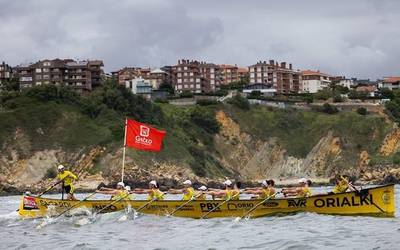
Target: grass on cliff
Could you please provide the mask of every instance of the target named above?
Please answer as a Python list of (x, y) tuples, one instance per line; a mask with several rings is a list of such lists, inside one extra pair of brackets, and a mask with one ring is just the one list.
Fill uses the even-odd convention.
[(374, 115), (362, 116), (354, 112), (342, 112), (332, 115), (319, 112), (309, 111), (303, 111), (288, 109), (274, 109), (261, 106), (252, 106), (251, 112), (239, 109), (232, 106), (226, 106), (230, 116), (238, 123), (244, 131), (257, 137), (264, 140), (273, 137), (277, 137), (282, 145), (288, 152), (288, 154), (297, 157), (305, 157), (324, 135), (325, 137), (329, 131), (333, 132), (334, 136), (339, 136), (344, 151), (352, 152), (356, 151), (365, 150), (373, 154), (377, 152), (385, 136), (392, 127), (384, 121), (383, 117)]

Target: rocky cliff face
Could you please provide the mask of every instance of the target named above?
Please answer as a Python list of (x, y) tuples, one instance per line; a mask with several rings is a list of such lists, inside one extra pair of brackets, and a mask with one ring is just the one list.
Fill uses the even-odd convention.
[[(380, 167), (370, 166), (370, 154), (367, 150), (351, 151), (350, 142), (345, 138), (329, 129), (312, 148), (305, 157), (294, 157), (289, 154), (277, 136), (271, 136), (266, 139), (262, 139), (252, 134), (244, 132), (240, 124), (236, 122), (222, 110), (217, 110), (216, 118), (220, 125), (220, 132), (214, 136), (214, 146), (210, 152), (218, 161), (221, 166), (233, 173), (235, 178), (251, 181), (257, 181), (267, 178), (283, 179), (304, 177), (317, 178), (331, 178), (337, 173), (345, 173), (358, 177), (361, 181), (372, 183), (395, 181), (400, 179), (400, 170), (394, 165)], [(106, 147), (94, 146), (83, 147), (72, 152), (57, 148), (42, 150), (36, 150), (32, 145), (32, 141), (21, 128), (16, 128), (13, 136), (1, 146), (0, 161), (0, 192), (11, 192), (19, 190), (39, 190), (49, 185), (49, 169), (55, 169), (59, 163), (64, 163), (81, 177), (76, 188), (88, 190), (94, 189), (101, 183), (113, 183), (120, 179), (120, 175), (122, 163), (122, 149), (111, 145)], [(225, 176), (203, 177), (196, 176), (187, 164), (172, 163), (169, 161), (152, 158), (140, 164), (128, 155), (126, 159), (125, 174), (125, 179), (129, 183), (137, 185), (145, 185), (149, 179), (159, 179), (163, 185), (175, 185), (185, 178), (189, 178), (204, 183), (212, 181), (220, 181)], [(395, 126), (382, 142), (379, 152), (382, 157), (390, 156), (399, 151), (400, 147), (400, 130)]]

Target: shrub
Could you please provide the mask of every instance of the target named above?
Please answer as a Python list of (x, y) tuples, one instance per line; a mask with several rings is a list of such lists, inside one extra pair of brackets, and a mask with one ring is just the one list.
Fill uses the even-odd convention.
[(393, 163), (399, 165), (400, 163), (400, 152), (398, 152), (394, 154), (392, 159)]
[(334, 102), (337, 103), (339, 102), (343, 102), (343, 99), (341, 95), (335, 95), (333, 99)]
[(183, 91), (179, 96), (182, 98), (192, 98), (194, 95), (192, 92), (188, 91)]
[(201, 106), (205, 106), (214, 105), (218, 104), (218, 101), (210, 99), (199, 99), (201, 100), (197, 100), (196, 103), (197, 104)]
[(156, 103), (169, 103), (168, 99), (158, 98), (157, 98), (153, 101)]
[(245, 98), (244, 98), (239, 94), (235, 95), (235, 96), (228, 100), (228, 103), (233, 105), (239, 108), (244, 110), (248, 110), (250, 109), (250, 105), (249, 101)]
[(220, 132), (219, 131), (219, 124), (215, 117), (214, 113), (203, 109), (201, 108), (197, 108), (192, 112), (190, 116), (190, 120), (195, 124), (203, 129), (207, 132), (213, 134)]
[(359, 107), (356, 112), (361, 115), (367, 115), (368, 112), (366, 108), (362, 107)]
[(321, 111), (328, 114), (333, 114), (338, 113), (338, 109), (334, 106), (331, 105), (327, 103), (326, 103), (322, 106), (322, 110)]
[(259, 99), (262, 95), (260, 91), (252, 91), (248, 97), (250, 99)]
[(52, 179), (56, 177), (57, 176), (57, 172), (55, 168), (53, 167), (51, 167), (48, 169), (47, 170), (44, 177), (48, 179)]

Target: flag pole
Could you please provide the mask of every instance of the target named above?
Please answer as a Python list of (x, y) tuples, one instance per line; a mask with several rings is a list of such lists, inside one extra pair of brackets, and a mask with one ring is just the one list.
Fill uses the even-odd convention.
[(122, 162), (122, 166), (121, 181), (124, 182), (124, 176), (125, 160), (126, 144), (127, 128), (127, 117), (125, 120), (125, 126), (124, 139), (123, 156)]

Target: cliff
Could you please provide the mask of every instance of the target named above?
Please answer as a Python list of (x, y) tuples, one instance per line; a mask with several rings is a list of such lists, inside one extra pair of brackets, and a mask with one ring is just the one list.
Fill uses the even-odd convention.
[(126, 181), (135, 186), (144, 185), (150, 179), (156, 179), (166, 186), (178, 184), (182, 179), (189, 178), (202, 183), (218, 182), (227, 177), (253, 182), (268, 178), (274, 178), (282, 182), (287, 179), (302, 177), (328, 180), (338, 173), (350, 174), (364, 183), (396, 182), (400, 177), (399, 165), (400, 133), (396, 125), (381, 114), (372, 114), (363, 116), (353, 112), (341, 112), (332, 115), (311, 111), (282, 110), (256, 106), (245, 109), (229, 104), (202, 106), (179, 107), (168, 104), (152, 104), (133, 96), (116, 86), (110, 85), (86, 97), (78, 97), (63, 89), (40, 88), (35, 90), (6, 96), (0, 99), (2, 106), (0, 113), (0, 192), (6, 193), (27, 190), (38, 190), (46, 186), (54, 175), (57, 164), (62, 163), (79, 175), (78, 189), (94, 189), (102, 182), (110, 185), (120, 179), (122, 159), (123, 124), (125, 115), (151, 124), (167, 131), (162, 152), (156, 153), (128, 149), (126, 160)]

